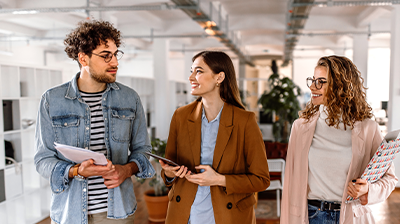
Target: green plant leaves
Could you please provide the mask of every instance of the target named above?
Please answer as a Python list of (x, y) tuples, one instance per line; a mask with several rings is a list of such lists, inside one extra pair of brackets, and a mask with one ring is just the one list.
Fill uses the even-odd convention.
[(274, 73), (268, 79), (270, 92), (264, 92), (260, 98), (258, 103), (262, 105), (263, 110), (265, 114), (275, 112), (275, 114), (279, 119), (273, 123), (273, 134), (276, 142), (287, 142), (289, 135), (289, 128), (294, 121), (294, 120), (298, 118), (298, 113), (301, 109), (300, 104), (297, 97), (301, 95), (301, 91), (300, 87), (295, 84), (290, 78), (286, 77), (280, 78), (280, 74)]
[(155, 139), (151, 141), (152, 151), (152, 153), (157, 155), (160, 156), (165, 157), (165, 153), (166, 145), (167, 145), (166, 141), (162, 140), (158, 139), (160, 138), (155, 138)]
[[(161, 176), (161, 166), (157, 160), (154, 161), (157, 162), (153, 164), (156, 171), (156, 175), (152, 178), (151, 178), (149, 182), (149, 186), (153, 187), (153, 188), (155, 192), (155, 196), (161, 196), (166, 195), (167, 191), (167, 188), (164, 183)], [(160, 156), (165, 157), (165, 149), (166, 151), (167, 142), (158, 138), (156, 138), (151, 141), (152, 151), (152, 153), (157, 155)], [(138, 182), (142, 184), (145, 182), (145, 179), (137, 178)]]

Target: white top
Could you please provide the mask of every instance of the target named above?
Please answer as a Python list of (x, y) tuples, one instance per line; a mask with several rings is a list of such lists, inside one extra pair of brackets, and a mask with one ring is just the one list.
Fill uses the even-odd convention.
[(309, 190), (308, 195), (308, 199), (315, 199), (329, 201), (341, 201), (344, 189), (347, 186), (346, 179), (352, 157), (352, 151), (351, 130), (349, 126), (345, 131), (344, 126), (341, 122), (338, 130), (332, 126), (328, 126), (325, 120), (327, 116), (324, 105), (320, 105), (320, 115), (317, 122), (315, 131), (309, 152), (308, 158), (309, 162), (308, 181)]

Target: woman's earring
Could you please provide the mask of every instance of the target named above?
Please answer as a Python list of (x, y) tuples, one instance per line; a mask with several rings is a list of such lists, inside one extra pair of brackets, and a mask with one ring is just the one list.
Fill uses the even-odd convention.
[(216, 85), (218, 88), (220, 84), (218, 83), (216, 83)]

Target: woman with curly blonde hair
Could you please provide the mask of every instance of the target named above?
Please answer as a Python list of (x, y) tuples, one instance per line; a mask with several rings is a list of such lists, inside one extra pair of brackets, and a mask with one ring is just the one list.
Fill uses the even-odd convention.
[[(299, 117), (293, 125), (289, 142), (285, 173), (285, 182), (283, 191), (281, 224), (289, 224), (308, 223), (312, 224), (335, 223), (375, 223), (368, 205), (380, 202), (386, 199), (394, 189), (397, 179), (394, 173), (394, 165), (390, 168), (381, 180), (371, 184), (359, 178), (381, 142), (382, 138), (378, 124), (372, 120), (372, 109), (366, 101), (365, 87), (363, 85), (363, 80), (358, 69), (348, 58), (339, 56), (320, 57), (312, 77), (307, 78), (307, 85), (311, 91), (311, 99), (304, 110), (299, 112)], [(348, 195), (359, 199), (347, 204), (345, 202)]]

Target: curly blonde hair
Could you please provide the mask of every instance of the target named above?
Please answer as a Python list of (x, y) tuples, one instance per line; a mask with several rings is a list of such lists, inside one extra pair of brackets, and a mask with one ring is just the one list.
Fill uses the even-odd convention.
[[(352, 61), (345, 57), (338, 56), (332, 55), (334, 56), (321, 57), (318, 62), (316, 68), (323, 67), (327, 69), (327, 83), (328, 87), (326, 91), (326, 103), (325, 105), (328, 116), (325, 121), (329, 126), (333, 126), (338, 129), (341, 121), (344, 125), (345, 131), (349, 125), (353, 130), (355, 122), (370, 118), (372, 118), (372, 109), (366, 101), (366, 96), (363, 78), (361, 77), (360, 72), (352, 62)], [(313, 105), (311, 99), (306, 105), (305, 109), (299, 112), (299, 117), (305, 119), (307, 123), (316, 113), (319, 109), (319, 105)]]

